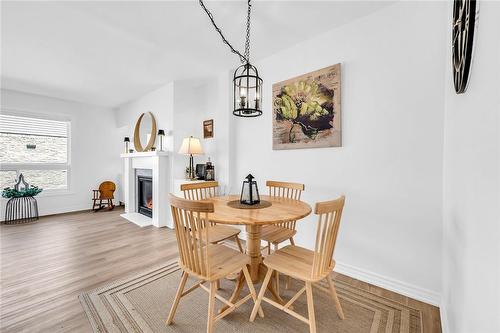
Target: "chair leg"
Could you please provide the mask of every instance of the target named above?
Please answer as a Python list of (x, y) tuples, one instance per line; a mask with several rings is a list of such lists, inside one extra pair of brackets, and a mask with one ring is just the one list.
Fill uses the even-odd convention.
[(331, 275), (328, 275), (327, 278), (331, 295), (335, 303), (336, 310), (338, 314), (338, 315), (342, 320), (345, 319), (344, 313), (337, 295), (336, 291)]
[[(279, 295), (280, 291), (280, 275), (278, 271), (276, 271), (275, 274), (276, 274), (275, 279), (276, 286), (275, 289), (277, 294)], [(274, 244), (274, 250), (275, 252), (278, 251), (278, 244)]]
[(270, 242), (268, 242), (267, 247), (268, 255), (272, 254), (271, 253), (271, 246)]
[(306, 290), (307, 298), (308, 312), (310, 331), (310, 333), (316, 333), (316, 327), (315, 318), (314, 307), (312, 289), (312, 283), (310, 282), (306, 282)]
[(216, 290), (217, 286), (216, 285), (216, 281), (212, 281), (210, 287), (209, 299), (208, 310), (207, 331), (207, 333), (212, 333), (213, 331), (214, 319), (214, 315), (216, 294)]
[[(290, 284), (291, 280), (290, 276), (287, 276), (285, 282), (285, 288), (287, 291), (290, 287)], [(291, 245), (294, 246), (295, 246), (295, 242), (293, 238), (293, 237), (289, 239)]]
[[(255, 303), (257, 299), (257, 297), (255, 289), (248, 270), (247, 266), (245, 265), (243, 269), (243, 273), (245, 277), (246, 282), (253, 300), (255, 305)], [(261, 307), (259, 307), (258, 312), (260, 317), (262, 318), (265, 316)]]
[(260, 289), (259, 294), (253, 308), (250, 318), (250, 322), (253, 322), (261, 305), (261, 303), (268, 285), (270, 281), (273, 271), (272, 269), (268, 268), (268, 270), (265, 277)]
[(241, 253), (245, 253), (241, 243), (239, 239), (238, 235), (235, 235), (235, 241)]
[(171, 308), (166, 324), (169, 325), (171, 324), (175, 315), (176, 310), (182, 294), (188, 277), (188, 273), (184, 272), (183, 272), (174, 301)]
[(220, 288), (220, 280), (216, 280), (216, 289), (219, 290)]

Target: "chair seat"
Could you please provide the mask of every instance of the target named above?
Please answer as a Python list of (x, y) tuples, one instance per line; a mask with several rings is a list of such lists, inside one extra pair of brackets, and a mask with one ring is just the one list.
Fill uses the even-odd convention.
[(294, 230), (278, 226), (272, 225), (262, 227), (261, 235), (261, 239), (267, 242), (273, 243), (274, 244), (278, 244), (291, 238), (295, 236), (297, 230)]
[(210, 243), (214, 244), (233, 237), (238, 235), (241, 232), (240, 229), (231, 226), (223, 225), (214, 225), (209, 227), (209, 236), (208, 234), (209, 239), (209, 243)]
[[(200, 277), (204, 280), (211, 281), (218, 280), (223, 278), (242, 269), (243, 266), (250, 264), (250, 257), (238, 251), (223, 245), (217, 244), (210, 244), (208, 250), (209, 262), (210, 266), (209, 268), (210, 274), (208, 278)], [(186, 267), (181, 263), (181, 266), (190, 274), (197, 276), (199, 276)]]
[[(317, 281), (323, 279), (328, 273), (318, 278), (312, 279), (311, 275), (314, 257), (314, 251), (298, 246), (289, 245), (264, 258), (264, 264), (268, 267), (277, 271), (298, 279), (306, 281)], [(332, 259), (331, 266), (332, 270), (335, 265), (335, 261)]]

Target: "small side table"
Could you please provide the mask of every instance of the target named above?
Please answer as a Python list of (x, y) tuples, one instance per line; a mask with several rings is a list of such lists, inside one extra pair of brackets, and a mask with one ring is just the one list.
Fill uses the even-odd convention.
[(6, 204), (5, 219), (3, 223), (8, 225), (28, 223), (35, 221), (39, 219), (38, 207), (37, 202), (35, 198), (31, 196), (24, 197), (18, 197), (10, 198)]

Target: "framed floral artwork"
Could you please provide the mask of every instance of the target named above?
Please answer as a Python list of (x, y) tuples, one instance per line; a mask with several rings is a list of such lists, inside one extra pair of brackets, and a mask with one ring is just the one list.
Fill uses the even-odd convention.
[(341, 75), (341, 64), (331, 66), (274, 84), (272, 88), (273, 92), (273, 150), (330, 147), (340, 147), (342, 143), (341, 138), (341, 106), (340, 97)]

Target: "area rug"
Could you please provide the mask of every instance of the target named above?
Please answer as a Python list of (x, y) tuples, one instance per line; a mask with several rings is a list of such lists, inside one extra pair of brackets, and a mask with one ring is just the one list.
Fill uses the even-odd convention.
[[(127, 278), (107, 284), (95, 290), (81, 294), (79, 298), (95, 332), (206, 332), (208, 294), (199, 288), (181, 299), (173, 324), (166, 327), (165, 322), (177, 289), (182, 272), (176, 261), (132, 275)], [(420, 311), (394, 301), (357, 288), (340, 281), (336, 281), (337, 292), (345, 314), (345, 320), (338, 319), (333, 302), (330, 297), (319, 289), (314, 288), (314, 301), (318, 332), (351, 333), (355, 332), (382, 333), (422, 333), (422, 315)], [(253, 323), (248, 321), (254, 303), (250, 300), (223, 319), (216, 322), (214, 328), (215, 332), (308, 332), (309, 328), (306, 324), (263, 302), (264, 318), (257, 317)], [(291, 298), (301, 287), (300, 281), (292, 281), (290, 290), (281, 290), (282, 297), (286, 300)], [(294, 304), (294, 310), (307, 317), (307, 304), (304, 294)], [(234, 287), (234, 281), (223, 280), (219, 293), (225, 297), (229, 296)], [(194, 280), (188, 280), (186, 288), (193, 284)], [(241, 295), (247, 295), (246, 288)], [(218, 302), (217, 307), (223, 305)]]

